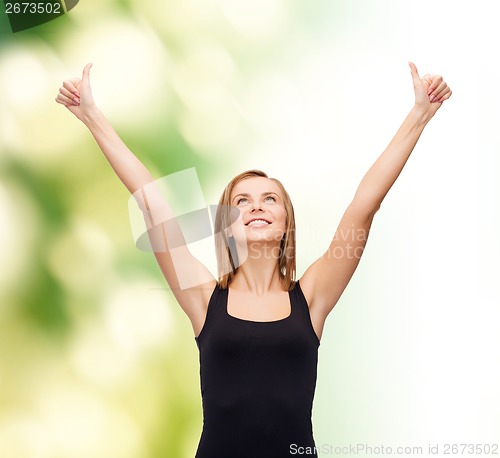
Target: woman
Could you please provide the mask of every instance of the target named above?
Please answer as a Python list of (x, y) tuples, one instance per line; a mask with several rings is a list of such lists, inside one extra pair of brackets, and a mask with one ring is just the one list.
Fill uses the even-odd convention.
[(414, 64), (410, 63), (415, 95), (415, 104), (391, 142), (365, 175), (343, 216), (327, 251), (307, 269), (299, 281), (295, 281), (295, 220), (290, 198), (281, 183), (256, 170), (244, 172), (233, 179), (222, 194), (216, 219), (216, 250), (220, 277), (216, 280), (206, 268), (190, 254), (171, 210), (152, 185), (153, 179), (144, 166), (129, 150), (94, 103), (89, 80), (90, 63), (84, 68), (82, 79), (66, 80), (55, 100), (65, 106), (87, 126), (118, 176), (136, 199), (144, 214), (156, 259), (179, 304), (190, 319), (200, 354), (200, 371), (204, 418), (203, 429), (196, 457), (201, 458), (278, 458), (295, 455), (317, 456), (311, 425), (311, 413), (316, 380), (317, 352), (326, 318), (336, 304), (359, 263), (375, 213), (401, 171), (426, 125), (452, 93), (440, 75), (427, 75), (421, 79)]

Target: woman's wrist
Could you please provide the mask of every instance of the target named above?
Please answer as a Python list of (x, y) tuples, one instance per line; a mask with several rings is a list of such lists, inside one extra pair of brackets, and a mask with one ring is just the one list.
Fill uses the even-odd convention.
[(415, 120), (418, 124), (421, 124), (426, 125), (430, 120), (433, 116), (433, 113), (430, 113), (427, 109), (416, 104), (417, 105), (414, 105), (410, 112), (410, 114)]
[(100, 110), (98, 109), (96, 105), (92, 105), (85, 110), (82, 115), (81, 121), (88, 127), (90, 127), (96, 120), (101, 114)]

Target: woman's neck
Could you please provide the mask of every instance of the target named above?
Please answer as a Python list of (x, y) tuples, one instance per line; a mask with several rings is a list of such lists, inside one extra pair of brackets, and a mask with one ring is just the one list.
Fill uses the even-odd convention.
[(238, 290), (256, 293), (260, 295), (270, 291), (283, 290), (283, 288), (279, 273), (278, 258), (272, 254), (275, 250), (256, 249), (256, 247), (249, 247), (248, 256), (245, 260), (239, 267), (237, 272), (231, 283), (231, 287)]

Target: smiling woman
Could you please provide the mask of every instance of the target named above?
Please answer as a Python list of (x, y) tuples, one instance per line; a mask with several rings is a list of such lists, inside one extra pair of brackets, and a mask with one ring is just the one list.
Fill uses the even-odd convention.
[[(234, 278), (240, 265), (249, 257), (248, 251), (252, 251), (252, 259), (260, 258), (257, 242), (266, 240), (262, 247), (266, 252), (270, 252), (270, 247), (278, 247), (277, 255), (273, 259), (278, 261), (277, 272), (285, 290), (292, 288), (296, 269), (295, 252), (295, 220), (293, 206), (289, 195), (279, 180), (268, 178), (266, 174), (259, 170), (251, 170), (242, 173), (232, 179), (223, 192), (220, 199), (215, 223), (217, 263), (219, 270), (219, 283), (222, 288), (227, 288)], [(232, 222), (229, 210), (233, 205), (239, 209), (239, 218)], [(265, 231), (255, 231), (245, 230), (244, 226), (249, 229), (257, 229), (264, 226)], [(260, 219), (266, 221), (264, 225), (255, 223)], [(266, 217), (272, 224), (268, 226)]]
[[(216, 253), (219, 271), (217, 279), (190, 253), (170, 207), (154, 191), (148, 195), (146, 189), (154, 178), (120, 139), (105, 117), (94, 104), (89, 80), (90, 64), (85, 67), (82, 79), (65, 80), (55, 101), (65, 106), (88, 127), (116, 173), (127, 188), (137, 199), (148, 225), (148, 234), (159, 265), (178, 302), (191, 321), (200, 356), (200, 375), (203, 404), (203, 429), (196, 458), (280, 458), (296, 454), (298, 450), (307, 450), (317, 457), (311, 418), (317, 374), (318, 349), (326, 318), (335, 306), (359, 264), (373, 219), (386, 195), (401, 172), (426, 125), (445, 101), (451, 96), (451, 91), (440, 75), (427, 75), (421, 79), (414, 64), (410, 63), (415, 95), (415, 104), (389, 145), (364, 176), (325, 253), (308, 268), (300, 279), (296, 281), (295, 217), (290, 197), (281, 183), (258, 170), (250, 170), (235, 177), (223, 191), (216, 216)], [(189, 287), (183, 286), (182, 276), (195, 278)]]

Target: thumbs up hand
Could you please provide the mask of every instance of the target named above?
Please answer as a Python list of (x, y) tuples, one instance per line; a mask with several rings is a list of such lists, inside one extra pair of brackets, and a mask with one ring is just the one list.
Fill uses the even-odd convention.
[(90, 63), (85, 66), (82, 74), (82, 78), (76, 78), (65, 80), (55, 100), (57, 102), (67, 107), (69, 111), (73, 113), (77, 118), (83, 121), (85, 115), (89, 113), (91, 109), (95, 106), (92, 94), (89, 75), (92, 64)]
[(453, 94), (441, 75), (432, 75), (428, 74), (420, 78), (417, 68), (413, 62), (409, 62), (415, 94), (415, 108), (424, 113), (430, 117), (434, 116), (434, 115), (441, 106), (443, 102)]

